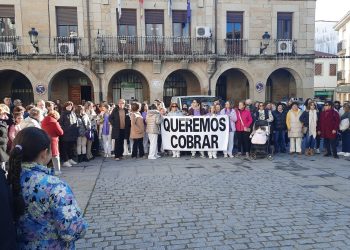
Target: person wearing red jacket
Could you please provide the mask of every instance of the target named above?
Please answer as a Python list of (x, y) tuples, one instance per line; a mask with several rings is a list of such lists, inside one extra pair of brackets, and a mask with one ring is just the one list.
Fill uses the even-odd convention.
[(334, 158), (338, 158), (336, 145), (337, 143), (337, 134), (339, 127), (340, 121), (340, 117), (338, 112), (334, 110), (332, 101), (327, 101), (324, 106), (324, 111), (321, 112), (320, 116), (320, 120), (319, 124), (318, 133), (323, 139), (324, 137), (324, 144), (327, 151), (325, 155), (323, 156), (330, 157), (332, 152)]
[(59, 137), (63, 135), (63, 131), (58, 121), (60, 117), (59, 113), (57, 111), (53, 110), (47, 114), (47, 115), (42, 122), (41, 126), (44, 131), (50, 136), (51, 140), (52, 161), (55, 169), (58, 169), (58, 174), (60, 174), (61, 173), (60, 168), (60, 163), (59, 142)]
[(250, 127), (253, 121), (250, 111), (246, 109), (245, 101), (241, 101), (237, 110), (236, 111), (237, 116), (237, 120), (235, 124), (236, 128), (236, 134), (238, 142), (238, 152), (249, 157), (250, 139), (249, 141), (250, 131)]

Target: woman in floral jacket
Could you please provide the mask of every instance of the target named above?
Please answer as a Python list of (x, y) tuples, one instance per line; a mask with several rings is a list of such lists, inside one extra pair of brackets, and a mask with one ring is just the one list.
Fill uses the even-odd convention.
[(45, 166), (49, 161), (51, 157), (50, 146), (50, 139), (44, 130), (33, 127), (29, 127), (20, 131), (14, 141), (15, 146), (12, 151), (10, 156), (8, 181), (12, 188), (14, 216), (17, 232), (17, 241), (19, 249), (75, 249), (75, 241), (82, 237), (86, 233), (87, 224), (82, 217), (82, 213), (68, 184), (62, 180), (52, 175), (53, 171)]

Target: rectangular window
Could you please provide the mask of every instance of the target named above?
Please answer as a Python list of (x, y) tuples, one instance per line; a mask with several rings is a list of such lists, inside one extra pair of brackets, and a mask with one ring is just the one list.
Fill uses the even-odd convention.
[(322, 75), (322, 71), (323, 65), (320, 63), (316, 63), (315, 66), (315, 75), (317, 76), (321, 76)]
[(190, 23), (188, 23), (187, 18), (187, 11), (185, 10), (175, 10), (172, 12), (173, 32), (173, 36), (176, 37), (189, 37), (190, 35)]
[(145, 10), (145, 16), (146, 32), (146, 36), (163, 36), (164, 17), (164, 13), (163, 10)]
[(291, 40), (292, 38), (292, 27), (293, 13), (287, 13), (281, 12), (277, 14), (277, 39), (282, 40), (286, 39), (287, 40)]
[(0, 36), (14, 36), (16, 35), (15, 26), (15, 10), (14, 5), (0, 5)]
[(77, 8), (75, 7), (56, 7), (56, 14), (57, 32), (57, 36), (60, 37), (76, 37), (78, 34), (78, 29), (77, 12)]
[(226, 33), (226, 38), (229, 39), (243, 39), (243, 12), (238, 12), (228, 11), (227, 14)]
[(329, 72), (329, 76), (336, 76), (337, 70), (337, 64), (330, 64)]
[(119, 36), (135, 36), (137, 35), (137, 31), (136, 27), (137, 21), (136, 9), (122, 9), (122, 15), (120, 19), (118, 17), (118, 32)]

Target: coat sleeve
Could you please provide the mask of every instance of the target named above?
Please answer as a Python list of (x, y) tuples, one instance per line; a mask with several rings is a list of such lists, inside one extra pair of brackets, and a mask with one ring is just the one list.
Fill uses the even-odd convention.
[(231, 111), (231, 115), (230, 118), (232, 122), (236, 122), (237, 120), (237, 115), (235, 110), (234, 109)]
[(268, 114), (269, 118), (266, 120), (269, 122), (273, 122), (274, 118), (272, 114), (271, 110), (268, 110)]
[(333, 130), (338, 131), (339, 129), (340, 121), (340, 117), (338, 112), (334, 111), (334, 119), (333, 123), (332, 123), (334, 127)]
[(9, 129), (8, 136), (10, 141), (11, 141), (12, 143), (15, 138), (16, 128), (15, 130), (15, 125), (11, 125)]
[(109, 116), (108, 119), (111, 125), (114, 126), (114, 121), (115, 111), (113, 110)]
[(65, 182), (61, 182), (53, 186), (51, 190), (50, 198), (50, 207), (53, 217), (53, 222), (59, 236), (62, 240), (66, 242), (70, 242), (75, 241), (80, 238), (85, 234), (87, 228), (87, 224), (82, 216), (82, 212), (79, 207), (70, 187)]
[(59, 123), (57, 121), (55, 124), (55, 131), (57, 136), (61, 136), (65, 133), (64, 132), (61, 127)]
[(290, 113), (291, 115), (290, 111), (289, 111), (286, 116), (286, 122), (287, 128), (289, 131), (291, 127), (290, 120)]
[(253, 119), (250, 112), (248, 110), (247, 115), (247, 119), (246, 120), (247, 122), (246, 127), (249, 128), (253, 122)]

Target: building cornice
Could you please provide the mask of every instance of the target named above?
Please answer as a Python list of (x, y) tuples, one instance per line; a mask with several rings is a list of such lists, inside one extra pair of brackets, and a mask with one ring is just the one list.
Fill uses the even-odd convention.
[(335, 30), (338, 31), (350, 21), (350, 10), (344, 17), (340, 19), (334, 27)]

